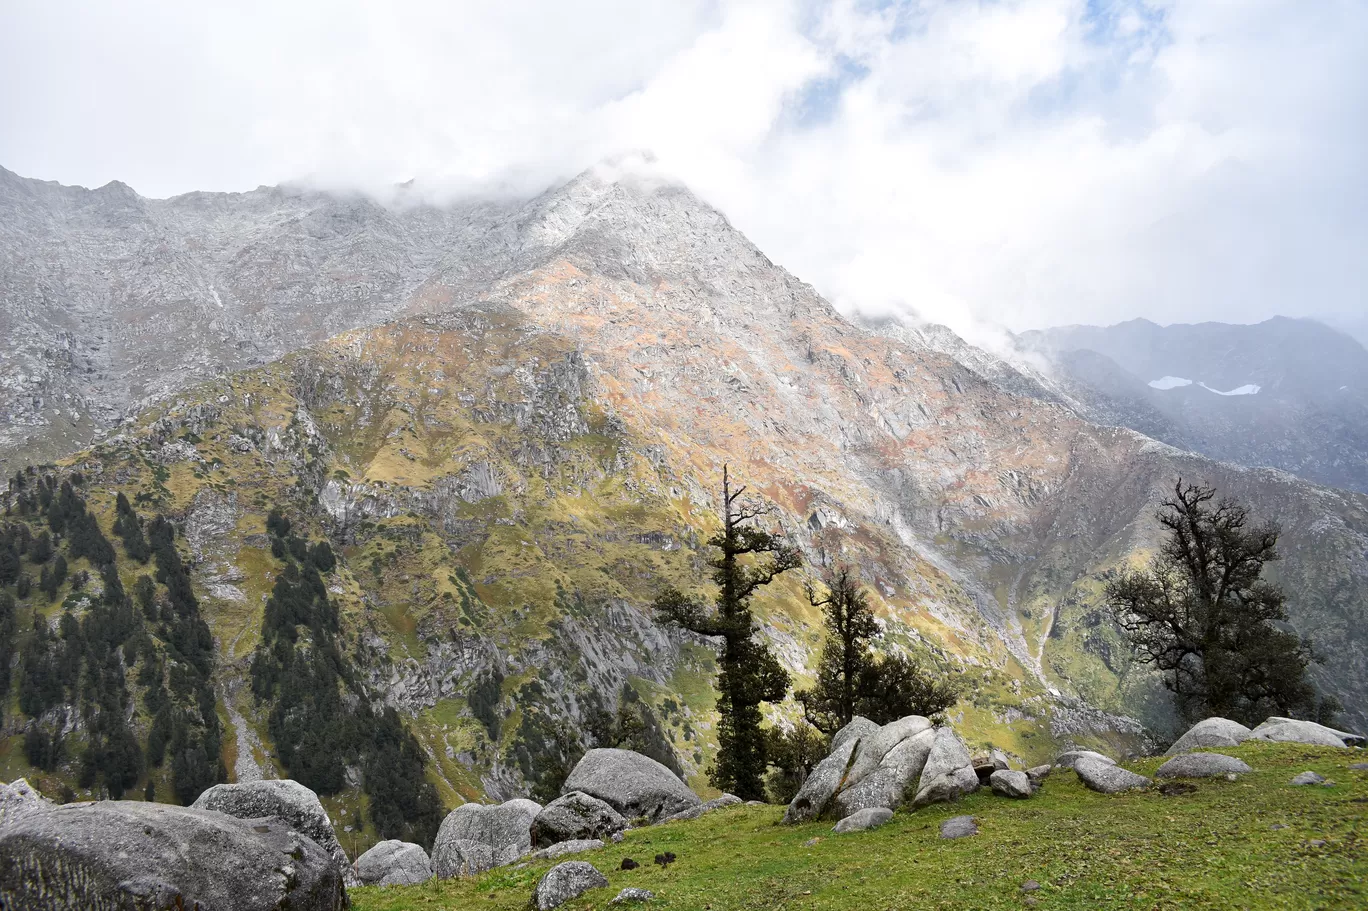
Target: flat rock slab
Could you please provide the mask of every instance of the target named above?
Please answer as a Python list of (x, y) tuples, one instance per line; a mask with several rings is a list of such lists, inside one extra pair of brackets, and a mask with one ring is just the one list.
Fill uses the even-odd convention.
[(940, 838), (947, 839), (955, 839), (977, 835), (978, 829), (974, 817), (967, 815), (961, 815), (943, 821), (940, 826)]
[(1115, 760), (1097, 752), (1086, 750), (1073, 750), (1060, 754), (1053, 765), (1059, 767), (1073, 769), (1077, 761), (1081, 759), (1090, 759), (1108, 764), (1115, 765)]
[(1331, 783), (1327, 779), (1313, 771), (1305, 771), (1292, 778), (1289, 784), (1298, 786), (1311, 785), (1326, 785)]
[(1228, 747), (1238, 745), (1251, 736), (1252, 732), (1248, 727), (1235, 721), (1219, 717), (1211, 717), (1198, 722), (1185, 733), (1167, 750), (1165, 755), (1175, 756), (1195, 749)]
[(605, 847), (605, 842), (598, 839), (576, 839), (562, 842), (537, 851), (529, 856), (534, 860), (546, 860), (599, 849)]
[(990, 775), (989, 782), (993, 793), (1005, 797), (1016, 799), (1023, 799), (1031, 797), (1034, 792), (1034, 787), (1031, 780), (1025, 772), (1010, 770), (996, 770)]
[(843, 834), (877, 828), (892, 819), (894, 811), (884, 808), (868, 808), (856, 812), (838, 822), (832, 831), (838, 834)]
[(1147, 778), (1120, 767), (1109, 761), (1102, 761), (1088, 757), (1081, 757), (1074, 761), (1074, 770), (1084, 785), (1090, 789), (1105, 794), (1115, 794), (1148, 787), (1153, 783)]
[(1347, 746), (1345, 738), (1355, 736), (1313, 722), (1282, 718), (1269, 718), (1250, 733), (1250, 739), (1278, 742), (1292, 742), (1312, 745), (1331, 746), (1343, 748)]
[(592, 889), (608, 887), (609, 883), (606, 877), (591, 864), (583, 861), (568, 861), (551, 868), (539, 881), (534, 892), (533, 903), (537, 911), (549, 911)]
[(1239, 759), (1212, 752), (1196, 752), (1176, 756), (1163, 764), (1154, 774), (1159, 778), (1200, 778), (1219, 777), (1229, 774), (1241, 774), (1253, 771), (1246, 763)]
[(378, 843), (360, 856), (356, 863), (356, 872), (362, 885), (415, 885), (431, 879), (434, 874), (428, 854), (420, 845), (394, 840), (386, 840)]

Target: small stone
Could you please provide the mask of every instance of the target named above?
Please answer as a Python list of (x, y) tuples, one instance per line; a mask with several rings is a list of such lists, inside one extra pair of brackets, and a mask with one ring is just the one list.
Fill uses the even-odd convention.
[(1021, 885), (1021, 891), (1026, 892), (1031, 892), (1039, 890), (1041, 887), (1038, 881), (1033, 880), (1029, 880)]
[(1325, 785), (1329, 784), (1324, 777), (1313, 771), (1305, 771), (1294, 777), (1289, 783), (1295, 786), (1312, 785)]
[(1051, 764), (1044, 764), (1028, 769), (1026, 773), (1032, 784), (1038, 787), (1043, 780), (1049, 775), (1053, 767)]
[(1327, 844), (1326, 840), (1322, 839), (1316, 839), (1308, 842), (1309, 847), (1322, 847)]
[(813, 837), (804, 842), (803, 845), (805, 847), (813, 847), (817, 845), (822, 839), (818, 837)]
[(637, 888), (625, 888), (613, 899), (608, 903), (612, 905), (630, 903), (641, 903), (651, 901), (654, 897), (654, 893), (649, 890)]
[(1368, 763), (1354, 763), (1349, 765), (1349, 770), (1362, 771), (1368, 771)]
[(940, 826), (940, 837), (946, 839), (956, 839), (971, 836), (978, 834), (978, 829), (973, 816), (961, 815), (943, 821)]
[(622, 832), (616, 832), (611, 835), (611, 841), (616, 844), (616, 843), (620, 843), (624, 840), (624, 836)]
[(1271, 830), (1281, 830), (1287, 828), (1286, 824), (1276, 823), (1271, 826)]

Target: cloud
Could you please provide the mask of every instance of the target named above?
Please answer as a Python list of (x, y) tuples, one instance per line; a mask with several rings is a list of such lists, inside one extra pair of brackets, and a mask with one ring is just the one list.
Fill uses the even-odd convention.
[(915, 312), (975, 336), (985, 323), (1013, 327), (1127, 319), (1252, 321), (1276, 314), (1359, 314), (1368, 277), (1368, 183), (1356, 159), (1368, 138), (1368, 8), (1356, 0), (914, 0), (902, 3), (788, 0), (588, 0), (584, 2), (241, 2), (219, 6), (133, 0), (115, 7), (51, 0), (12, 11), (0, 45), (0, 163), (25, 174), (94, 186), (117, 177), (154, 196), (194, 189), (240, 189), (292, 179), (375, 192), (411, 177), (436, 194), (531, 193), (623, 149), (652, 149), (661, 165), (720, 208), (765, 251), (848, 310)]

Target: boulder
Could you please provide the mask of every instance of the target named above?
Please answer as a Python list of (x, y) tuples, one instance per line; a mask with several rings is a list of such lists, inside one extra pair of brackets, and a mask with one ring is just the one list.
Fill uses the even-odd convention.
[(1310, 785), (1324, 785), (1328, 783), (1327, 779), (1313, 771), (1305, 771), (1295, 776), (1289, 783), (1297, 786)]
[(278, 779), (214, 785), (202, 793), (192, 804), (194, 808), (219, 812), (241, 819), (277, 817), (316, 842), (334, 858), (348, 886), (360, 884), (352, 864), (338, 841), (330, 819), (315, 792), (300, 783), (286, 779)]
[(548, 804), (535, 817), (530, 830), (532, 844), (538, 847), (547, 847), (560, 842), (577, 839), (609, 838), (627, 828), (627, 820), (606, 802), (579, 791), (574, 791), (560, 797)]
[(571, 772), (562, 789), (563, 794), (579, 791), (604, 801), (629, 820), (644, 817), (654, 823), (703, 803), (673, 772), (660, 763), (641, 754), (628, 750), (599, 748), (588, 751)]
[(1177, 755), (1200, 748), (1215, 748), (1235, 746), (1249, 738), (1252, 732), (1249, 728), (1238, 722), (1219, 717), (1211, 717), (1198, 722), (1185, 733), (1166, 751), (1165, 755)]
[(1053, 766), (1072, 769), (1080, 758), (1086, 758), (1114, 765), (1116, 760), (1096, 752), (1087, 750), (1072, 750), (1061, 754), (1056, 760)]
[(917, 792), (912, 804), (917, 807), (939, 802), (947, 802), (979, 789), (979, 780), (971, 764), (971, 758), (963, 742), (953, 730), (946, 725), (935, 729), (934, 740), (921, 773)]
[(1152, 782), (1148, 778), (1129, 771), (1109, 761), (1087, 757), (1079, 757), (1074, 761), (1073, 768), (1085, 787), (1106, 794), (1115, 794), (1130, 790), (1148, 787)]
[(0, 825), (16, 821), (21, 818), (50, 808), (52, 804), (37, 791), (23, 778), (19, 778), (7, 785), (0, 782)]
[(1032, 785), (1038, 788), (1043, 781), (1050, 773), (1053, 767), (1051, 764), (1043, 764), (1026, 770), (1026, 774)]
[(1196, 752), (1176, 756), (1163, 764), (1155, 773), (1156, 778), (1198, 778), (1219, 777), (1229, 774), (1241, 774), (1253, 771), (1246, 763), (1238, 759), (1214, 752)]
[(880, 727), (862, 718), (856, 718), (833, 738), (834, 746), (830, 754), (813, 769), (786, 811), (783, 821), (793, 823), (823, 817), (840, 819), (864, 809), (877, 807), (891, 810), (902, 804), (921, 774), (935, 739), (931, 722), (922, 716), (908, 716)]
[(610, 905), (648, 902), (654, 898), (654, 893), (649, 890), (637, 888), (625, 888), (619, 892), (617, 896), (609, 902)]
[(158, 909), (202, 907), (216, 911), (260, 911), (287, 907), (295, 911), (340, 911), (348, 906), (343, 878), (333, 857), (314, 841), (276, 817), (243, 820), (219, 812), (136, 801), (103, 801), (65, 805), (21, 817), (0, 830), (0, 908), (27, 909), (147, 908)]
[(943, 821), (940, 826), (939, 837), (946, 839), (955, 839), (977, 835), (978, 831), (974, 817), (969, 815), (961, 815)]
[(559, 842), (549, 847), (533, 852), (529, 857), (533, 860), (549, 860), (564, 856), (580, 853), (605, 847), (605, 842), (599, 839), (576, 839)]
[(1034, 792), (1034, 788), (1030, 779), (1025, 772), (1009, 770), (995, 770), (990, 777), (990, 785), (993, 793), (1002, 796), (1017, 799), (1029, 798)]
[(1251, 732), (1250, 739), (1277, 742), (1292, 742), (1313, 745), (1343, 747), (1348, 745), (1345, 736), (1354, 739), (1354, 735), (1324, 726), (1314, 722), (1278, 717), (1270, 717)]
[(465, 804), (450, 812), (442, 822), (433, 846), (432, 863), (438, 878), (474, 874), (515, 861), (531, 851), (531, 826), (541, 809), (540, 805), (525, 799), (516, 799), (497, 805)]
[(702, 805), (705, 812), (742, 804), (743, 802), (738, 796), (727, 793), (725, 793), (720, 796), (706, 802)]
[(994, 749), (987, 753), (977, 755), (973, 758), (972, 765), (981, 785), (988, 786), (993, 772), (1003, 770), (1007, 770), (1011, 767), (1008, 758), (1002, 750)]
[(551, 868), (539, 881), (534, 892), (533, 903), (537, 911), (548, 911), (592, 889), (607, 887), (609, 883), (606, 877), (591, 864), (581, 861), (568, 861)]
[(1349, 765), (1349, 769), (1357, 771), (1368, 771), (1368, 763), (1353, 763)]
[(832, 830), (838, 834), (843, 834), (877, 828), (892, 819), (894, 811), (884, 808), (876, 807), (861, 810), (841, 819)]
[(358, 878), (362, 885), (412, 885), (425, 882), (434, 876), (428, 853), (419, 845), (392, 839), (379, 842), (359, 857), (355, 865)]

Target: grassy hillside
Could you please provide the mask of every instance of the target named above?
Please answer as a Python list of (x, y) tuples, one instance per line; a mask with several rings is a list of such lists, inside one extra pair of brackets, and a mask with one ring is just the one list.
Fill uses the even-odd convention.
[[(1347, 769), (1366, 752), (1283, 744), (1251, 744), (1223, 752), (1243, 758), (1256, 770), (1237, 781), (1198, 781), (1194, 793), (1167, 797), (1155, 790), (1108, 797), (1086, 790), (1071, 771), (1057, 770), (1033, 799), (1014, 802), (982, 791), (956, 804), (898, 813), (890, 823), (872, 832), (835, 836), (827, 824), (779, 826), (782, 809), (740, 807), (712, 813), (698, 820), (630, 831), (623, 843), (573, 858), (590, 861), (610, 878), (610, 885), (562, 906), (573, 911), (603, 908), (622, 887), (641, 887), (657, 893), (650, 908), (725, 911), (732, 909), (860, 909), (1100, 909), (1361, 908), (1368, 904), (1368, 773)], [(523, 909), (549, 862), (463, 880), (433, 881), (423, 886), (356, 889), (351, 894), (356, 911), (421, 911), (452, 908)], [(938, 838), (939, 822), (961, 813), (976, 816), (979, 835), (952, 841)], [(1286, 783), (1296, 772), (1313, 769), (1336, 782), (1334, 787), (1292, 787)], [(650, 863), (654, 855), (673, 851), (679, 860), (664, 870)], [(1127, 764), (1151, 775), (1161, 758)], [(618, 870), (624, 856), (643, 863), (636, 871)], [(1037, 890), (1022, 891), (1028, 880), (1040, 884)]]

